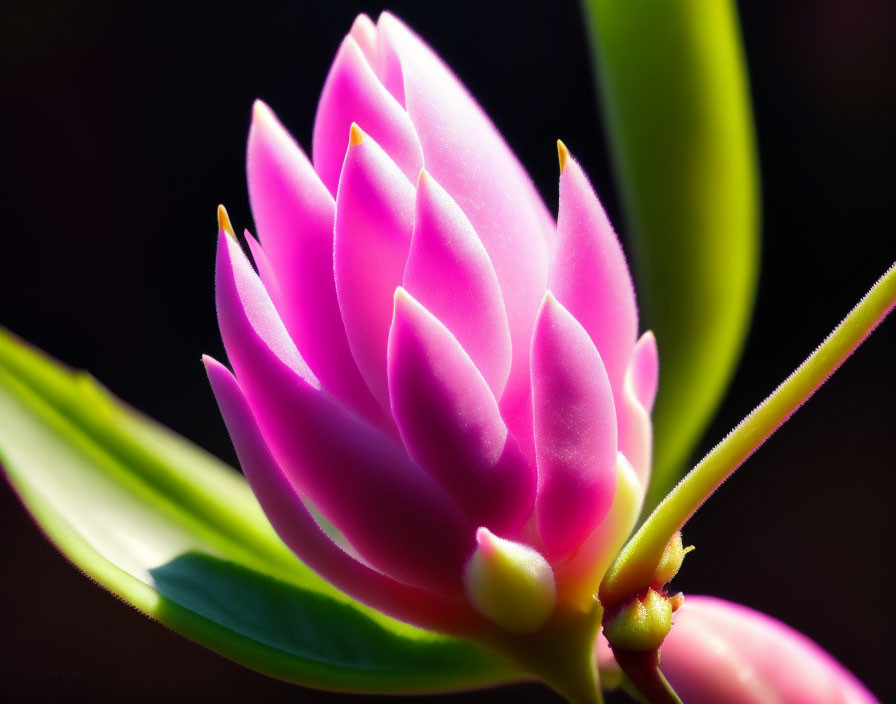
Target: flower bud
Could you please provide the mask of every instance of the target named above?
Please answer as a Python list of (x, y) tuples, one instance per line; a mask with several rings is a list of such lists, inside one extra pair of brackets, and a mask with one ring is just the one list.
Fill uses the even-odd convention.
[(605, 623), (604, 634), (613, 648), (629, 651), (648, 651), (659, 647), (671, 629), (672, 605), (669, 600), (653, 589), (649, 589), (645, 598), (636, 597)]
[(538, 630), (553, 612), (556, 601), (556, 590), (552, 568), (540, 553), (527, 546), (497, 537), (486, 528), (480, 527), (476, 533), (477, 547), (469, 561), (465, 571), (464, 582), (471, 602), (477, 611), (511, 633), (530, 633)]
[(693, 545), (685, 549), (682, 542), (681, 533), (677, 532), (668, 543), (664, 551), (659, 564), (656, 569), (653, 582), (653, 586), (660, 587), (673, 579), (679, 570), (682, 564), (684, 556), (693, 549)]

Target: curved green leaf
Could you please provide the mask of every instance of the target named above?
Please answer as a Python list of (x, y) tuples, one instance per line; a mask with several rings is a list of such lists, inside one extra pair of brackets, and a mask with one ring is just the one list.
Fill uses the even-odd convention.
[(738, 358), (749, 322), (757, 277), (759, 201), (757, 167), (747, 79), (734, 1), (724, 0), (582, 0), (591, 34), (603, 105), (632, 240), (639, 298), (658, 339), (661, 364), (660, 388), (656, 406), (654, 468), (645, 510), (649, 511), (677, 481), (726, 386)]
[(386, 617), (339, 592), (298, 561), (273, 532), (243, 477), (190, 443), (125, 406), (86, 374), (66, 370), (0, 329), (0, 463), (31, 515), (65, 556), (90, 577), (149, 616), (188, 637), (240, 663), (274, 677), (314, 687), (344, 691), (423, 692), (451, 691), (518, 680), (524, 677), (491, 652), (461, 640), (429, 633)]

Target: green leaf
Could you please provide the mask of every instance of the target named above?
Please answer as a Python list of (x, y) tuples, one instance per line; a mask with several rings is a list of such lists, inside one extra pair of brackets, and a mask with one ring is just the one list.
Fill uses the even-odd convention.
[(525, 677), (489, 651), (462, 640), (429, 633), (388, 618), (339, 592), (302, 564), (275, 535), (242, 476), (198, 448), (124, 405), (86, 374), (66, 370), (0, 329), (0, 463), (31, 515), (63, 554), (87, 575), (141, 611), (178, 632), (242, 664), (272, 676), (313, 687), (346, 691), (405, 692), (451, 691), (518, 680)]
[(734, 1), (726, 0), (583, 0), (598, 74), (601, 97), (628, 222), (641, 306), (657, 337), (661, 363), (660, 386), (655, 412), (655, 443), (653, 476), (644, 510), (648, 512), (677, 481), (730, 379), (748, 329), (757, 278), (759, 203), (757, 166), (747, 78)]

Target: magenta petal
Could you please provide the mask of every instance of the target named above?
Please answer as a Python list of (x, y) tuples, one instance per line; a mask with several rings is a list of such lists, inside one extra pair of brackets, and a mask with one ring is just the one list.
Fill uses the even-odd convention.
[(621, 246), (586, 176), (574, 159), (568, 157), (560, 178), (559, 212), (557, 229), (558, 241), (551, 270), (549, 287), (556, 297), (585, 328), (596, 346), (606, 367), (614, 393), (618, 397), (637, 334), (637, 313), (632, 282)]
[(276, 309), (280, 312), (282, 309), (282, 296), (278, 282), (265, 252), (260, 244), (251, 234), (248, 230), (244, 230), (244, 236), (247, 243), (257, 272)]
[(661, 669), (681, 698), (689, 704), (873, 704), (878, 701), (853, 675), (810, 639), (775, 619), (743, 606), (715, 598), (687, 595), (684, 606), (673, 615), (674, 624), (661, 649)]
[(445, 191), (423, 170), (419, 177), (416, 195), (416, 213), (412, 243), (404, 275), (404, 287), (450, 330), (481, 372), (495, 397), (500, 398), (509, 374), (512, 354), (509, 328), (503, 299), (493, 267), (483, 246), (463, 212)]
[(227, 352), (268, 446), (293, 485), (329, 519), (369, 564), (401, 582), (449, 595), (460, 595), (463, 566), (473, 548), (475, 525), (465, 518), (442, 489), (391, 439), (357, 418), (326, 394), (298, 354), (263, 287), (237, 244), (223, 232), (219, 237), (216, 279), (216, 295), (220, 328)]
[(295, 488), (272, 456), (239, 385), (228, 369), (212, 358), (205, 357), (204, 361), (211, 384), (246, 478), (272, 526), (283, 541), (306, 564), (342, 591), (374, 608), (395, 618), (421, 626), (451, 632), (465, 632), (474, 618), (464, 601), (444, 598), (427, 591), (398, 582), (360, 563), (337, 546), (316, 523)]
[(392, 316), (394, 290), (401, 285), (409, 250), (414, 216), (414, 188), (390, 159), (369, 136), (358, 133), (363, 142), (351, 146), (346, 155), (337, 198), (334, 259), (337, 295), (351, 351), (368, 386), (384, 409), (390, 409), (386, 367), (386, 351)]
[(332, 193), (336, 192), (345, 155), (349, 130), (352, 123), (356, 123), (380, 145), (410, 180), (415, 180), (424, 160), (421, 146), (407, 113), (382, 84), (353, 36), (349, 35), (344, 40), (332, 65), (321, 95), (315, 119), (312, 152), (315, 169), (323, 182)]
[(536, 483), (534, 470), (523, 457), (501, 418), (496, 400), (473, 362), (448, 329), (408, 293), (399, 287), (395, 295), (394, 317), (389, 337), (389, 380), (394, 418), (411, 457), (427, 470), (477, 524), (486, 524), (505, 537), (512, 537), (532, 513)]
[[(550, 252), (554, 239), (553, 221), (531, 181), (492, 123), (458, 80), (431, 49), (392, 14), (382, 13), (377, 28), (382, 57), (395, 56), (400, 62), (405, 106), (422, 144), (426, 169), (459, 205), (483, 243), (495, 269), (506, 306), (513, 344), (512, 372), (501, 405), (512, 431), (524, 446), (529, 435), (528, 356), (532, 328), (546, 285)], [(384, 70), (386, 84), (390, 84), (388, 65), (386, 60)]]
[(306, 361), (328, 391), (367, 418), (382, 418), (382, 412), (372, 397), (358, 370), (348, 345), (337, 300), (333, 272), (333, 232), (335, 212), (335, 201), (320, 181), (307, 158), (267, 106), (262, 101), (256, 101), (248, 140), (247, 161), (249, 191), (256, 227), (279, 288), (278, 309), (291, 336)]
[(561, 557), (579, 546), (606, 514), (613, 500), (616, 476), (616, 442), (617, 430), (612, 391), (599, 353), (583, 328), (567, 310), (548, 292), (538, 316), (532, 342), (532, 387), (536, 449), (538, 466), (538, 493), (536, 503), (538, 528), (550, 558)]

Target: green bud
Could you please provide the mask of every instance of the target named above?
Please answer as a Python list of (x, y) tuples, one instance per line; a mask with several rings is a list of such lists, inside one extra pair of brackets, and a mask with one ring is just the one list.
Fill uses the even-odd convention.
[(604, 634), (613, 648), (629, 651), (648, 651), (659, 647), (671, 628), (672, 606), (669, 600), (651, 588), (643, 600), (637, 596), (604, 624)]
[(662, 555), (659, 565), (657, 566), (652, 584), (659, 587), (669, 582), (678, 572), (682, 564), (684, 556), (693, 549), (693, 545), (687, 548), (683, 547), (681, 533), (677, 532), (672, 538), (666, 546)]
[(515, 633), (531, 633), (539, 629), (553, 612), (556, 601), (556, 588), (552, 568), (541, 554), (530, 547), (497, 537), (485, 528), (479, 528), (476, 535), (478, 545), (465, 570), (464, 581), (468, 596), (475, 609), (508, 632)]

